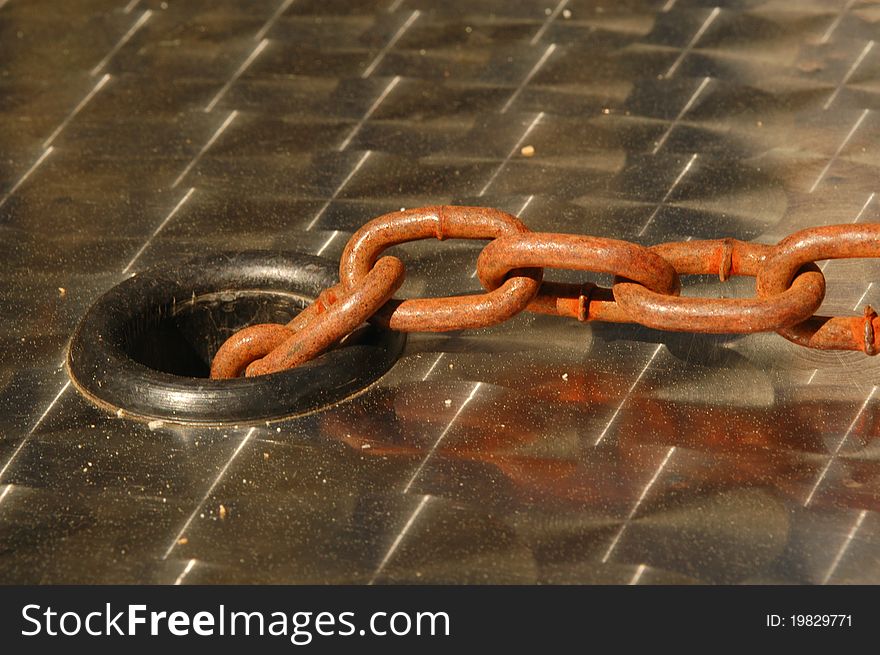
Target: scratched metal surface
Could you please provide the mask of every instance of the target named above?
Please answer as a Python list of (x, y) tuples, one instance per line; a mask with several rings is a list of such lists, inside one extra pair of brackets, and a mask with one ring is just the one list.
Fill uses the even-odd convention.
[[(726, 235), (771, 242), (802, 226), (878, 220), (877, 175), (880, 162), (880, 4), (860, 0), (697, 2), (688, 0), (564, 1), (416, 0), (168, 0), (0, 0), (0, 253), (0, 583), (372, 583), (880, 583), (880, 359), (803, 350), (776, 336), (695, 336), (526, 316), (481, 332), (411, 337), (403, 358), (381, 382), (355, 398), (312, 416), (250, 427), (200, 428), (145, 424), (103, 413), (72, 390), (61, 365), (69, 335), (92, 300), (134, 272), (199, 254), (238, 247), (299, 250), (337, 259), (350, 233), (375, 214), (430, 203), (488, 204), (518, 214), (531, 228), (619, 237), (645, 242)], [(425, 242), (401, 250), (410, 272), (404, 295), (476, 291), (472, 272), (479, 243)], [(856, 314), (865, 302), (880, 303), (877, 262), (830, 262), (825, 310)], [(688, 294), (750, 294), (748, 280), (723, 289), (709, 278), (688, 280)]]

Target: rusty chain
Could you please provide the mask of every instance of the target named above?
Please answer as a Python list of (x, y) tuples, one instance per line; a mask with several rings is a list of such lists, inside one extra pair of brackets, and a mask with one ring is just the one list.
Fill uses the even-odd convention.
[[(577, 235), (532, 232), (515, 217), (496, 209), (480, 207), (434, 206), (388, 213), (365, 224), (350, 239), (340, 260), (340, 283), (322, 292), (316, 301), (287, 324), (260, 324), (242, 329), (225, 342), (212, 361), (211, 378), (220, 379), (267, 374), (298, 366), (320, 355), (366, 320), (403, 332), (436, 332), (487, 327), (508, 320), (524, 310), (591, 321), (638, 323), (655, 329), (704, 333), (746, 333), (775, 331), (797, 344), (818, 349), (853, 350), (875, 355), (880, 349), (880, 317), (867, 305), (862, 316), (844, 317), (814, 316), (825, 296), (825, 279), (815, 262), (827, 259), (880, 257), (880, 224), (822, 226), (798, 231), (774, 246), (728, 239), (665, 243), (648, 248), (621, 240)], [(427, 238), (489, 240), (477, 260), (477, 273), (486, 294), (401, 300), (392, 298), (405, 279), (404, 265), (398, 258), (380, 255), (389, 247)], [(717, 274), (722, 282), (734, 276), (756, 277), (757, 298), (701, 298), (680, 296), (680, 275)], [(545, 267), (613, 274), (613, 288), (542, 281)]]

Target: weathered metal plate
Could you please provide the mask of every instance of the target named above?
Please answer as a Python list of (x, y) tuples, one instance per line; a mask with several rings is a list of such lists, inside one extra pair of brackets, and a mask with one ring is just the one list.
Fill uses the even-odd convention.
[[(0, 344), (0, 582), (180, 582), (805, 583), (880, 582), (879, 358), (803, 350), (775, 335), (699, 336), (523, 315), (501, 327), (472, 333), (412, 336), (400, 362), (370, 391), (315, 415), (254, 427), (199, 428), (153, 425), (105, 414), (75, 393), (62, 367), (68, 338), (85, 310), (103, 292), (138, 270), (222, 250), (272, 248), (338, 257), (350, 233), (373, 216), (403, 207), (445, 203), (486, 204), (519, 215), (531, 228), (623, 238), (643, 243), (726, 236), (772, 242), (803, 226), (878, 220), (880, 49), (875, 44), (880, 5), (868, 1), (703, 3), (684, 0), (526, 1), (168, 0), (0, 0), (0, 253)], [(473, 269), (480, 243), (418, 243), (400, 250), (410, 272), (403, 296), (478, 291)], [(829, 289), (823, 313), (858, 313), (865, 302), (880, 303), (877, 262), (835, 261), (824, 267)], [(708, 278), (685, 281), (688, 294), (751, 294), (748, 280), (726, 286)]]

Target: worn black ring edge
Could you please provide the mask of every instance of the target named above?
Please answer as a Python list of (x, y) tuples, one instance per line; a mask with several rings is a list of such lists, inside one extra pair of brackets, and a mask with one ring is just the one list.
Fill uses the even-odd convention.
[(308, 254), (251, 251), (199, 257), (173, 268), (150, 269), (128, 279), (106, 292), (90, 307), (77, 326), (67, 349), (66, 370), (74, 386), (90, 401), (107, 410), (142, 419), (201, 424), (244, 424), (314, 412), (357, 394), (373, 384), (394, 365), (405, 343), (406, 335), (374, 326), (365, 327), (364, 343), (336, 349), (297, 369), (257, 378), (222, 381), (181, 377), (155, 371), (127, 357), (113, 340), (89, 339), (90, 334), (113, 333), (113, 327), (139, 309), (162, 305), (176, 296), (187, 297), (193, 292), (218, 291), (217, 286), (239, 275), (244, 283), (240, 288), (262, 288), (273, 291), (287, 291), (314, 298), (321, 289), (336, 283), (336, 263)]

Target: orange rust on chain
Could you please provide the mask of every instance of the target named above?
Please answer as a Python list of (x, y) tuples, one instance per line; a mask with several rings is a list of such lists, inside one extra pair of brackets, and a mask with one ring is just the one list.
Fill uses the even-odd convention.
[[(347, 289), (357, 285), (368, 273), (379, 256), (386, 248), (411, 241), (432, 238), (443, 240), (449, 238), (483, 240), (495, 239), (504, 235), (528, 233), (528, 229), (515, 217), (496, 209), (481, 207), (434, 206), (390, 213), (376, 218), (362, 227), (352, 236), (343, 253), (340, 264), (340, 278)], [(419, 331), (436, 332), (487, 327), (507, 320), (524, 309), (537, 293), (542, 275), (541, 268), (535, 267), (518, 271), (497, 288), (485, 294), (394, 301), (376, 319), (394, 330), (406, 332)]]
[[(677, 274), (670, 264), (644, 247), (628, 242), (605, 238), (566, 234), (530, 233), (519, 235), (499, 237), (485, 247), (478, 260), (478, 275), (484, 287), (491, 290), (501, 285), (509, 273), (517, 268), (540, 266), (618, 274), (623, 274), (663, 294), (677, 294), (680, 288)], [(594, 285), (568, 285), (561, 283), (544, 283), (537, 297), (528, 307), (530, 311), (576, 317), (580, 320), (600, 320), (622, 322), (632, 320), (607, 298), (592, 297), (597, 289)]]
[(581, 322), (594, 321), (633, 323), (633, 319), (623, 312), (614, 299), (611, 290), (591, 283), (577, 284), (554, 282), (543, 282), (539, 294), (529, 305), (527, 309), (532, 312), (565, 317), (574, 318)]
[[(478, 207), (434, 206), (388, 213), (367, 223), (350, 238), (340, 262), (340, 283), (322, 292), (314, 303), (285, 325), (254, 325), (235, 334), (220, 348), (212, 364), (211, 376), (217, 379), (274, 372), (310, 361), (367, 320), (401, 331), (443, 331), (486, 327), (507, 320), (523, 310), (591, 320), (637, 323), (658, 329), (713, 333), (745, 333), (774, 330), (796, 343), (813, 348), (859, 350), (874, 356), (880, 349), (880, 316), (868, 305), (862, 317), (813, 317), (825, 295), (825, 278), (814, 262), (822, 259), (880, 257), (880, 225), (838, 225), (801, 230), (775, 245), (748, 243), (731, 238), (659, 244), (650, 248), (619, 240), (577, 235), (530, 232), (518, 219), (497, 209)], [(449, 297), (399, 300), (391, 298), (403, 281), (404, 265), (394, 257), (379, 257), (391, 246), (428, 238), (489, 240), (478, 258), (478, 276), (488, 293)], [(756, 276), (757, 298), (706, 298), (680, 297), (680, 275), (717, 274), (722, 282), (733, 276)], [(614, 274), (612, 290), (593, 285), (541, 281), (545, 267)]]
[(225, 341), (215, 355), (212, 361), (210, 375), (211, 379), (232, 379), (242, 375), (250, 363), (267, 355), (293, 333), (285, 324), (256, 324), (238, 331)]
[(386, 256), (380, 259), (359, 284), (349, 289), (322, 312), (317, 312), (305, 326), (292, 334), (266, 356), (251, 363), (246, 370), (246, 376), (263, 375), (294, 367), (315, 358), (375, 314), (380, 307), (385, 304), (403, 283), (405, 272), (402, 262), (395, 257)]
[[(768, 298), (712, 298), (678, 297), (658, 293), (643, 285), (619, 279), (615, 280), (613, 294), (623, 311), (639, 323), (655, 329), (701, 333), (749, 333), (767, 331), (787, 327), (806, 320), (818, 309), (824, 297), (825, 278), (814, 264), (797, 274), (791, 286), (780, 293)], [(655, 246), (649, 249), (673, 265), (680, 275), (717, 273), (723, 282), (731, 276), (757, 276), (762, 263), (775, 249), (771, 246), (729, 239), (715, 240), (668, 243)]]
[(340, 283), (321, 292), (314, 302), (294, 317), (286, 324), (257, 324), (238, 331), (223, 343), (212, 361), (210, 375), (211, 379), (229, 379), (241, 376), (252, 362), (266, 356), (296, 332), (304, 327), (315, 317), (325, 312), (327, 308), (336, 302), (344, 290)]
[[(773, 253), (761, 268), (757, 277), (757, 290), (760, 297), (765, 299), (777, 295), (786, 289), (797, 271), (805, 264), (828, 259), (853, 258), (880, 258), (880, 224), (867, 224), (861, 225), (845, 224), (810, 228), (794, 233), (778, 243)], [(784, 326), (776, 332), (797, 344), (811, 348), (827, 350), (856, 350), (874, 356), (880, 349), (880, 319), (868, 305), (862, 317), (829, 317), (815, 316), (794, 326)]]

